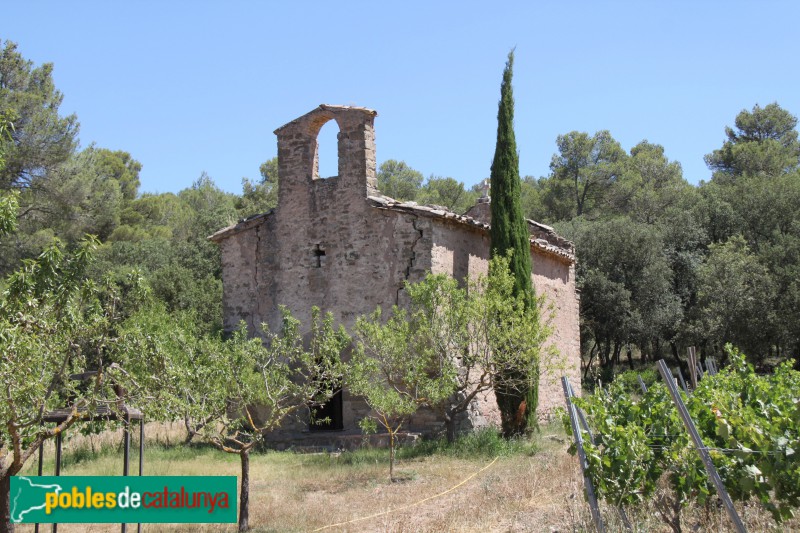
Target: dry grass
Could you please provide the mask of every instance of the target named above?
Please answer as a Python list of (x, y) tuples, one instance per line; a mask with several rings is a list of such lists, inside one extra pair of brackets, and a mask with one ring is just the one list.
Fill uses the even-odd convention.
[[(400, 460), (397, 470), (403, 481), (390, 483), (384, 451), (365, 452), (354, 456), (303, 455), (286, 452), (259, 453), (251, 458), (251, 499), (250, 520), (255, 532), (304, 532), (342, 523), (322, 530), (326, 532), (464, 532), (468, 531), (513, 532), (592, 531), (591, 517), (583, 497), (582, 480), (576, 458), (567, 454), (565, 442), (548, 437), (561, 431), (550, 426), (538, 438), (538, 452), (532, 456), (521, 453), (499, 458), (494, 464), (454, 490), (422, 503), (417, 502), (446, 491), (492, 462), (490, 456), (468, 459), (439, 454)], [(206, 448), (163, 447), (157, 444), (182, 442), (180, 426), (148, 426), (145, 475), (238, 475), (239, 458)], [(81, 450), (90, 445), (87, 437), (74, 438), (66, 445), (64, 475), (119, 475), (123, 456), (118, 451), (119, 435), (104, 435), (100, 455), (88, 459)], [(711, 511), (688, 509), (684, 521), (685, 530), (724, 531), (730, 528), (724, 511), (714, 507)], [(652, 505), (628, 512), (638, 531), (669, 531), (658, 518)], [(770, 518), (757, 506), (740, 506), (751, 531), (776, 530)], [(236, 531), (235, 525), (174, 525), (146, 524), (143, 531)], [(58, 531), (119, 531), (119, 525), (61, 525)], [(615, 510), (604, 507), (603, 513), (610, 531), (621, 530)], [(800, 530), (800, 521), (794, 520), (777, 531)], [(45, 472), (52, 472), (52, 452), (45, 466)], [(36, 464), (30, 464), (27, 473), (33, 473)], [(97, 451), (99, 437), (94, 437)], [(32, 531), (27, 525), (22, 531)]]

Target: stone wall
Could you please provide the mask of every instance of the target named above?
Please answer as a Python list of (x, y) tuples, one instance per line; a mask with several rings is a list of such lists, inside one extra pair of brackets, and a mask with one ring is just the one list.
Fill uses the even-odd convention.
[[(351, 330), (357, 316), (373, 312), (379, 306), (387, 311), (402, 298), (402, 287), (407, 279), (420, 280), (430, 268), (429, 258), (421, 250), (430, 248), (430, 221), (412, 215), (374, 209), (366, 198), (376, 193), (373, 120), (375, 112), (358, 108), (322, 106), (316, 110), (278, 129), (279, 175), (279, 205), (272, 212), (238, 224), (212, 236), (222, 249), (224, 328), (231, 331), (243, 319), (254, 332), (262, 322), (275, 332), (281, 325), (280, 305), (286, 306), (296, 318), (308, 327), (312, 305), (333, 313), (335, 321)], [(325, 179), (317, 175), (317, 134), (322, 125), (333, 119), (339, 127), (339, 175)], [(367, 406), (344, 390), (342, 415), (345, 430), (355, 430), (359, 419), (367, 415)], [(306, 429), (300, 420), (291, 430)]]
[(553, 358), (543, 356), (540, 384), (538, 413), (540, 418), (549, 418), (555, 408), (564, 406), (564, 399), (560, 379), (563, 374), (568, 376), (576, 395), (581, 395), (580, 364), (580, 344), (579, 299), (575, 283), (575, 263), (567, 263), (554, 254), (533, 254), (533, 281), (537, 295), (544, 295), (546, 299), (546, 310), (543, 318), (547, 318), (552, 329), (549, 343), (558, 350)]
[[(459, 279), (486, 273), (489, 246), (488, 225), (483, 221), (413, 204), (403, 204), (378, 195), (375, 175), (374, 110), (339, 106), (322, 106), (276, 130), (279, 159), (279, 205), (272, 211), (218, 232), (210, 238), (221, 246), (222, 260), (224, 328), (233, 331), (242, 319), (255, 332), (263, 322), (276, 332), (281, 322), (280, 305), (286, 306), (303, 324), (309, 324), (312, 305), (333, 313), (336, 321), (351, 330), (357, 316), (373, 312), (377, 306), (388, 312), (393, 304), (405, 305), (404, 282), (421, 280), (427, 272), (445, 272)], [(531, 228), (538, 240), (532, 244), (534, 286), (552, 302), (554, 334), (552, 341), (560, 351), (572, 383), (579, 384), (579, 348), (578, 311), (572, 259), (550, 228), (539, 225)], [(319, 177), (317, 133), (328, 120), (338, 124), (339, 175), (327, 178)], [(500, 423), (492, 392), (476, 403), (467, 422), (474, 427)], [(365, 403), (344, 391), (342, 413), (345, 432), (357, 432), (357, 422), (369, 413)], [(540, 403), (542, 413), (563, 402), (556, 378), (554, 387), (542, 381)], [(432, 412), (421, 412), (408, 427), (415, 431), (433, 431), (442, 425)], [(308, 437), (306, 422), (299, 420), (274, 437), (285, 439)]]
[[(548, 357), (543, 362), (542, 370), (548, 370), (542, 374), (540, 382), (540, 399), (538, 412), (541, 419), (548, 417), (554, 408), (563, 405), (560, 376), (564, 374), (568, 375), (576, 393), (580, 395), (580, 354), (579, 299), (576, 291), (574, 262), (566, 257), (532, 245), (531, 256), (533, 267), (532, 282), (537, 295), (544, 295), (546, 308), (543, 318), (548, 320), (553, 331), (548, 346), (554, 346), (558, 352), (557, 356)], [(458, 279), (488, 274), (489, 238), (487, 230), (445, 220), (434, 225), (432, 260), (432, 271), (446, 273)], [(499, 413), (494, 395), (490, 394), (480, 400), (481, 405), (478, 410), (488, 423), (499, 423)]]

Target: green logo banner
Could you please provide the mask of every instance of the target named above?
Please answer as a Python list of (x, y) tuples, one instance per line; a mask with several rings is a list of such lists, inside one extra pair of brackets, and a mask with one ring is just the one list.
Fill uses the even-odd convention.
[(64, 476), (13, 476), (10, 481), (10, 513), (12, 522), (19, 523), (235, 523), (237, 519), (237, 484), (235, 476)]

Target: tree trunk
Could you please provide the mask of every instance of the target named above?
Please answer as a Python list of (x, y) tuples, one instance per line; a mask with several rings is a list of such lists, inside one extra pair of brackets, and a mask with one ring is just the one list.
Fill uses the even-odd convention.
[(681, 507), (680, 500), (677, 496), (670, 498), (663, 496), (656, 500), (656, 509), (661, 517), (662, 521), (672, 529), (674, 533), (682, 533), (681, 522)]
[(794, 366), (796, 370), (800, 371), (800, 342), (799, 342), (795, 350), (795, 362)]
[(622, 343), (620, 342), (615, 342), (614, 351), (614, 357), (615, 365), (619, 365), (620, 363), (620, 356), (622, 348)]
[(240, 498), (239, 515), (238, 532), (244, 532), (249, 529), (249, 449), (245, 449), (240, 452), (241, 466), (241, 477)]
[(451, 413), (446, 413), (445, 416), (445, 420), (446, 436), (448, 443), (453, 443), (456, 438), (456, 427), (455, 416)]
[(393, 472), (394, 463), (395, 457), (395, 436), (394, 431), (390, 430), (389, 429), (390, 447), (390, 471), (389, 473), (390, 481), (394, 481)]
[(617, 509), (619, 514), (624, 526), (625, 526), (626, 531), (633, 532), (634, 530), (632, 525), (630, 521), (624, 508), (625, 507), (621, 505), (617, 507)]
[(3, 513), (3, 518), (0, 524), (0, 533), (13, 533), (15, 530), (15, 524), (10, 521), (10, 483), (11, 475), (9, 474), (0, 479), (0, 507)]
[(597, 342), (595, 342), (591, 350), (589, 355), (589, 359), (586, 365), (583, 376), (584, 380), (587, 379), (591, 366), (593, 359), (594, 359), (597, 347), (598, 347)]
[(632, 351), (630, 345), (627, 347), (626, 354), (629, 365), (630, 370), (634, 370), (634, 365)]
[[(194, 436), (194, 434), (191, 428), (190, 423), (188, 416), (183, 419), (185, 420), (184, 421), (185, 427), (187, 431), (187, 435), (185, 439), (184, 440), (184, 445), (188, 445), (192, 440)], [(199, 427), (198, 430), (200, 429)]]

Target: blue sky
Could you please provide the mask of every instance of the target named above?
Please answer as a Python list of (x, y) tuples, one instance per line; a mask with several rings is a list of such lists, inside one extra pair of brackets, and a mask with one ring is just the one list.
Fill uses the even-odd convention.
[[(710, 178), (702, 156), (723, 144), (725, 130), (740, 110), (776, 101), (795, 115), (800, 114), (800, 48), (796, 39), (800, 3), (792, 2), (508, 2), (492, 6), (487, 2), (154, 2), (5, 2), (0, 23), (0, 39), (16, 41), (23, 56), (37, 63), (54, 62), (56, 86), (65, 94), (61, 112), (79, 115), (82, 144), (128, 151), (143, 164), (141, 192), (168, 192), (188, 187), (205, 170), (223, 190), (241, 192), (241, 177), (257, 178), (259, 164), (277, 154), (273, 130), (322, 103), (357, 105), (376, 109), (377, 160), (400, 159), (427, 175), (451, 176), (471, 185), (487, 176), (493, 153), (500, 80), (507, 53), (516, 45), (514, 80), (517, 138), (522, 175), (546, 176), (557, 136), (574, 130), (591, 132), (607, 128), (627, 151), (644, 138), (664, 146), (669, 159), (681, 161), (686, 179), (693, 183)], [(322, 174), (335, 174), (334, 125), (323, 128)]]

